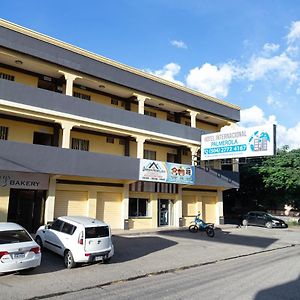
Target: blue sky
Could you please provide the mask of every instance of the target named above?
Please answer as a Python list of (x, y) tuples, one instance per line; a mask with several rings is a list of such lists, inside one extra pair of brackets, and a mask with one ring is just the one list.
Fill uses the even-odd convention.
[(184, 0), (157, 0), (65, 1), (44, 2), (40, 1), (15, 1), (11, 0), (0, 3), (0, 17), (115, 60), (149, 72), (235, 104), (241, 107), (242, 126), (253, 126), (276, 122), (278, 130), (278, 145), (288, 144), (292, 148), (300, 148), (300, 69), (300, 2), (296, 0)]

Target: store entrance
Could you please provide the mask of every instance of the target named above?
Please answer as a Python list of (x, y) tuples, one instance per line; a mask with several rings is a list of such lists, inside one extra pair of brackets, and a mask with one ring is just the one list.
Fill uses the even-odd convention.
[(34, 233), (44, 222), (44, 209), (45, 203), (46, 191), (38, 190), (11, 189), (10, 189), (10, 193), (8, 213), (7, 221), (17, 223), (21, 225), (31, 233)]
[(171, 209), (170, 200), (168, 199), (159, 199), (158, 204), (158, 224), (159, 222), (158, 226), (167, 226), (171, 225), (170, 222)]

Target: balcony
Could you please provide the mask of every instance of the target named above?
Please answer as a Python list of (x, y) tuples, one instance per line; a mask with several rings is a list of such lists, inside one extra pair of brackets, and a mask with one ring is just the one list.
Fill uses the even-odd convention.
[[(0, 170), (23, 172), (40, 173), (56, 175), (64, 175), (88, 177), (117, 179), (139, 181), (139, 159), (123, 156), (118, 156), (103, 154), (93, 153), (82, 151), (46, 146), (21, 143), (0, 140)], [(239, 188), (239, 174), (234, 172), (200, 168), (196, 167), (196, 177), (195, 186), (202, 186), (219, 187), (230, 188)]]
[(93, 122), (104, 123), (108, 126), (111, 124), (121, 129), (129, 130), (136, 134), (157, 134), (164, 137), (177, 138), (199, 143), (202, 135), (204, 131), (179, 124), (139, 114), (134, 112), (118, 109), (104, 105), (83, 100), (49, 91), (31, 87), (18, 83), (0, 79), (0, 101), (3, 100), (40, 109), (48, 110), (48, 114), (55, 118), (55, 114), (60, 113), (60, 115), (76, 120), (80, 117)]

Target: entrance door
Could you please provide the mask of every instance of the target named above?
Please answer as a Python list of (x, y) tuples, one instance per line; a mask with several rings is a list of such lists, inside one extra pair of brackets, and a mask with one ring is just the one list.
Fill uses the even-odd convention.
[(158, 216), (159, 226), (166, 226), (170, 225), (170, 206), (169, 202), (171, 202), (167, 199), (159, 199), (159, 203)]
[(45, 191), (37, 190), (31, 190), (11, 189), (10, 192), (9, 204), (7, 221), (17, 223), (24, 227), (30, 232), (35, 232), (44, 222), (44, 215), (45, 195)]

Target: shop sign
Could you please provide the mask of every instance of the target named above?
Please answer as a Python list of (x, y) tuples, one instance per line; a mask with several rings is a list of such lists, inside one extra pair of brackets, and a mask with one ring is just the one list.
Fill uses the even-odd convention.
[(275, 149), (275, 125), (267, 125), (258, 127), (244, 128), (229, 132), (221, 132), (202, 135), (201, 140), (201, 160), (223, 159), (230, 158), (253, 157), (274, 155)]
[(41, 190), (48, 190), (49, 180), (49, 175), (45, 174), (29, 173), (20, 172), (0, 171), (0, 187), (20, 189)]
[(171, 163), (159, 161), (141, 159), (140, 162), (139, 180), (144, 181), (181, 184), (195, 184), (195, 167), (190, 165)]

